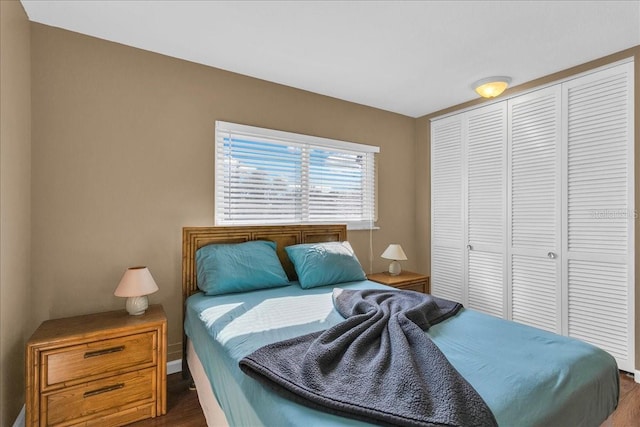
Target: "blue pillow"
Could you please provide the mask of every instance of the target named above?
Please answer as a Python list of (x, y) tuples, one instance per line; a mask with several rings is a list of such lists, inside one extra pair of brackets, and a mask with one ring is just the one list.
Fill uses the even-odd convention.
[(285, 250), (294, 266), (301, 287), (305, 289), (321, 286), (353, 281), (365, 280), (366, 276), (349, 242), (326, 242), (322, 243), (303, 244), (288, 246)]
[(207, 295), (218, 295), (236, 292), (241, 292), (259, 289), (277, 287), (288, 285), (289, 281), (276, 253), (276, 243), (269, 241), (258, 240), (232, 244), (211, 244), (198, 249), (196, 253), (197, 280), (198, 287)]

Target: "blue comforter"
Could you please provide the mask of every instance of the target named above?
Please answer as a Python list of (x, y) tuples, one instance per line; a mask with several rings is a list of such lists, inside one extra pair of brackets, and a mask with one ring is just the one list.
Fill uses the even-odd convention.
[[(608, 353), (583, 342), (462, 308), (457, 315), (432, 327), (426, 332), (460, 374), (473, 386), (490, 408), (500, 426), (599, 426), (616, 407), (618, 396), (618, 374), (615, 360)], [(333, 308), (331, 297), (333, 286), (304, 290), (295, 284), (286, 287), (213, 297), (196, 294), (187, 301), (185, 328), (211, 381), (213, 389), (231, 425), (325, 426), (364, 425), (368, 424), (304, 407), (281, 397), (240, 372), (238, 361), (264, 345), (329, 328), (344, 320)], [(373, 282), (364, 281), (345, 284), (339, 287), (350, 289), (386, 288)]]

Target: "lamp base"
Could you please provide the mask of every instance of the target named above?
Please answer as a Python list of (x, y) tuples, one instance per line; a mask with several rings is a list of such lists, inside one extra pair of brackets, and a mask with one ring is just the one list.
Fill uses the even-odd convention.
[(142, 296), (134, 297), (128, 297), (126, 301), (126, 308), (127, 312), (131, 315), (143, 315), (148, 307), (148, 299), (146, 295)]
[(401, 266), (399, 262), (394, 260), (390, 263), (388, 272), (389, 272), (390, 275), (395, 276), (400, 275), (401, 271)]

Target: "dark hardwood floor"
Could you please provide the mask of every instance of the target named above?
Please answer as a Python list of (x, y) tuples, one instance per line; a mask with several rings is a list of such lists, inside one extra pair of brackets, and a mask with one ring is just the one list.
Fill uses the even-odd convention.
[(132, 427), (198, 427), (206, 426), (206, 421), (199, 403), (196, 391), (188, 389), (192, 380), (184, 380), (181, 373), (176, 373), (167, 376), (167, 414), (163, 416), (158, 417), (137, 422), (129, 425)]
[[(196, 392), (189, 390), (190, 381), (183, 380), (180, 372), (168, 376), (167, 391), (167, 404), (168, 410), (166, 415), (152, 419), (144, 420), (130, 425), (134, 427), (150, 427), (154, 426), (173, 427), (195, 427), (206, 426), (206, 422), (198, 401)], [(640, 427), (640, 384), (634, 382), (633, 378), (621, 372), (620, 381), (620, 397), (617, 409), (603, 425), (607, 427)]]
[(633, 377), (625, 373), (621, 373), (620, 378), (620, 396), (618, 406), (616, 410), (603, 425), (609, 427), (640, 427), (640, 384), (635, 382)]

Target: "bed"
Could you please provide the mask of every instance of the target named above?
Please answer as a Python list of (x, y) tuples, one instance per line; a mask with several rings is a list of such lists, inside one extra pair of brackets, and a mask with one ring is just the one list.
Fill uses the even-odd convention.
[[(334, 310), (332, 299), (333, 288), (352, 289), (386, 289), (384, 285), (364, 280), (352, 281), (304, 289), (296, 281), (296, 271), (284, 248), (289, 246), (310, 243), (347, 241), (346, 227), (342, 225), (296, 226), (184, 227), (183, 235), (184, 357), (197, 388), (199, 399), (209, 426), (229, 425), (240, 426), (363, 426), (371, 424), (339, 416), (298, 404), (265, 387), (241, 371), (238, 364), (247, 355), (268, 344), (327, 329), (345, 320)], [(607, 353), (586, 343), (487, 315), (468, 309), (462, 309), (454, 316), (433, 326), (426, 332), (454, 367), (483, 398), (500, 426), (599, 426), (617, 407), (619, 389), (616, 361)], [(293, 280), (289, 285), (213, 296), (204, 295), (198, 288), (196, 254), (199, 249), (217, 244), (236, 244), (251, 241), (269, 241), (275, 243), (277, 255), (289, 279)]]

